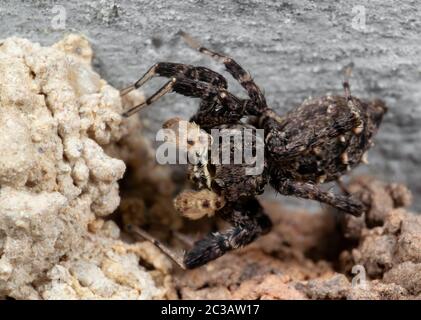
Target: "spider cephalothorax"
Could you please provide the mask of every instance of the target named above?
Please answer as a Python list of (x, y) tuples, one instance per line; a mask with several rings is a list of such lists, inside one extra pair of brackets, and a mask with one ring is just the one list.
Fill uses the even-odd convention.
[[(228, 251), (248, 244), (256, 238), (270, 230), (271, 223), (256, 198), (268, 183), (281, 194), (316, 200), (330, 205), (345, 212), (358, 216), (366, 210), (365, 205), (346, 192), (339, 194), (323, 190), (319, 184), (331, 181), (339, 181), (340, 177), (362, 162), (366, 162), (366, 153), (387, 109), (381, 100), (366, 102), (351, 95), (349, 84), (344, 81), (344, 96), (327, 96), (307, 101), (282, 117), (268, 107), (264, 96), (247, 71), (231, 58), (202, 47), (185, 33), (180, 33), (188, 44), (199, 51), (223, 63), (228, 71), (248, 93), (249, 98), (241, 99), (229, 92), (227, 82), (223, 76), (207, 68), (175, 63), (163, 62), (155, 64), (146, 74), (133, 85), (123, 90), (122, 95), (141, 86), (154, 76), (169, 77), (169, 81), (156, 93), (139, 105), (127, 111), (124, 115), (128, 116), (154, 102), (166, 93), (175, 92), (191, 97), (200, 98), (200, 107), (187, 126), (186, 136), (190, 136), (191, 145), (187, 145), (187, 152), (195, 152), (197, 144), (211, 148), (216, 139), (203, 139), (205, 135), (199, 133), (201, 127), (209, 136), (214, 129), (244, 132), (251, 128), (264, 130), (262, 138), (254, 130), (252, 142), (243, 139), (240, 145), (234, 143), (229, 150), (230, 155), (234, 155), (237, 149), (251, 148), (254, 152), (258, 151), (259, 141), (263, 139), (264, 157), (261, 171), (248, 175), (250, 167), (260, 164), (245, 161), (238, 163), (211, 162), (212, 158), (206, 152), (199, 163), (189, 166), (191, 180), (198, 190), (181, 193), (175, 200), (175, 207), (186, 216), (195, 219), (216, 214), (234, 226), (223, 233), (213, 233), (196, 242), (191, 250), (186, 253), (183, 259), (175, 259), (183, 267), (192, 268), (202, 265), (222, 255)], [(171, 119), (164, 127), (174, 129), (183, 122), (179, 119)], [(244, 121), (248, 118), (252, 121), (254, 127)], [(159, 242), (153, 241), (160, 247), (167, 251)], [(179, 146), (177, 135), (173, 142)]]

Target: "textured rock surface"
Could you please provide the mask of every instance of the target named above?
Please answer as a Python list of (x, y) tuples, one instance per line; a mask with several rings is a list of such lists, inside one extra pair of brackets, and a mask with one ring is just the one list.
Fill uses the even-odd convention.
[[(51, 47), (44, 47), (19, 38), (7, 38), (0, 47), (0, 271), (0, 297), (44, 299), (89, 299), (122, 298), (147, 299), (163, 297), (169, 293), (166, 276), (171, 266), (155, 247), (148, 243), (128, 244), (120, 240), (120, 228), (112, 221), (102, 219), (115, 211), (120, 202), (118, 180), (122, 178), (126, 167), (123, 161), (105, 154), (103, 147), (114, 143), (130, 132), (130, 125), (122, 123), (120, 115), (122, 109), (119, 92), (104, 81), (91, 68), (92, 51), (86, 39), (75, 35), (70, 35)], [(135, 117), (131, 122), (139, 122)]]
[[(258, 83), (264, 88), (270, 105), (282, 112), (311, 96), (323, 95), (327, 92), (341, 92), (342, 68), (350, 63), (355, 64), (352, 85), (354, 94), (367, 98), (382, 97), (391, 109), (380, 131), (375, 147), (369, 153), (370, 166), (360, 169), (390, 181), (406, 182), (416, 195), (421, 193), (420, 151), (421, 147), (421, 51), (419, 31), (421, 27), (419, 2), (415, 0), (383, 1), (314, 1), (304, 0), (264, 1), (256, 0), (238, 1), (220, 0), (205, 2), (196, 0), (186, 1), (91, 0), (82, 2), (54, 1), (21, 1), (10, 4), (10, 0), (0, 0), (0, 32), (4, 38), (17, 35), (49, 45), (69, 32), (82, 32), (93, 41), (96, 54), (95, 66), (100, 70), (100, 74), (117, 87), (122, 87), (137, 79), (149, 66), (158, 61), (175, 61), (213, 66), (219, 71), (223, 68), (187, 48), (175, 35), (179, 29), (184, 29), (214, 48), (231, 54), (252, 73)], [(198, 101), (170, 95), (144, 113), (151, 124), (149, 132), (152, 137), (163, 122), (176, 114), (185, 118), (195, 110)], [(148, 95), (163, 82), (156, 79), (147, 91)], [(421, 209), (421, 197), (416, 197), (415, 202), (417, 210)], [(239, 86), (231, 82), (234, 92), (241, 93)], [(65, 8), (65, 20), (62, 13)]]
[[(421, 216), (407, 211), (404, 207), (409, 205), (411, 196), (409, 192), (403, 185), (387, 184), (364, 177), (360, 177), (352, 182), (349, 189), (354, 191), (370, 208), (369, 212), (361, 218), (350, 216), (338, 216), (338, 213), (328, 212), (316, 214), (289, 212), (274, 204), (266, 203), (266, 209), (274, 222), (274, 230), (248, 247), (229, 254), (199, 269), (175, 275), (177, 288), (181, 298), (198, 299), (421, 299), (421, 273), (420, 254)], [(374, 225), (372, 216), (377, 217)]]
[(175, 275), (177, 288), (181, 298), (186, 299), (306, 299), (307, 295), (295, 288), (296, 284), (309, 279), (332, 276), (334, 273), (330, 264), (325, 261), (313, 261), (306, 256), (306, 251), (316, 251), (326, 249), (322, 244), (329, 238), (330, 231), (333, 226), (331, 217), (315, 214), (310, 214), (298, 212), (287, 212), (275, 204), (267, 203), (265, 207), (274, 222), (274, 228), (271, 233), (243, 249), (227, 254), (215, 261), (195, 270), (185, 272)]

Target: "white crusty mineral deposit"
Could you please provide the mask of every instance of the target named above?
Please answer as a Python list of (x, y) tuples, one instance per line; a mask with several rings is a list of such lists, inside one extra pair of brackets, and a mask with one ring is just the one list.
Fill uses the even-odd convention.
[(166, 261), (154, 247), (146, 243), (126, 244), (120, 240), (120, 230), (114, 222), (102, 220), (116, 209), (120, 202), (118, 181), (125, 172), (125, 162), (107, 155), (102, 148), (119, 140), (124, 133), (121, 115), (122, 108), (119, 92), (104, 81), (91, 68), (92, 51), (86, 39), (77, 35), (71, 35), (50, 47), (44, 47), (24, 39), (9, 38), (0, 42), (0, 287), (0, 297), (40, 299), (123, 298), (146, 299), (163, 297), (166, 293), (165, 289), (154, 280), (159, 272), (164, 273), (169, 264), (150, 262), (157, 270), (146, 270), (139, 262), (141, 256), (144, 262), (148, 257), (157, 256), (159, 262)]

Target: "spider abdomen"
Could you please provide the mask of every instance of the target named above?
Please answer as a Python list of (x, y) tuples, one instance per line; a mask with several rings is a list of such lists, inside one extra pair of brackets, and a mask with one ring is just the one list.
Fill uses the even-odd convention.
[(264, 123), (267, 155), (271, 158), (269, 170), (275, 177), (319, 183), (335, 180), (365, 160), (365, 153), (372, 144), (371, 139), (377, 130), (384, 112), (381, 106), (363, 102), (353, 97), (350, 102), (342, 96), (328, 96), (308, 101), (291, 111), (282, 120), (266, 119)]

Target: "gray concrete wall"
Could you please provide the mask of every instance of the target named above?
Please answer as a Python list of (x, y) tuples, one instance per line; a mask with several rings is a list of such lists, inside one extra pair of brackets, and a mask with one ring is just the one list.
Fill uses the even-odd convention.
[[(369, 153), (370, 165), (360, 169), (359, 172), (369, 172), (384, 179), (407, 182), (417, 198), (421, 191), (421, 8), (419, 1), (307, 1), (303, 0), (267, 1), (252, 0), (242, 1), (215, 0), (206, 2), (201, 0), (179, 1), (152, 0), (148, 1), (123, 0), (57, 1), (0, 1), (0, 38), (16, 35), (39, 41), (43, 44), (50, 44), (69, 32), (81, 32), (91, 39), (96, 53), (95, 67), (113, 86), (122, 87), (136, 80), (149, 66), (158, 61), (171, 61), (207, 65), (219, 70), (223, 68), (187, 48), (176, 36), (178, 29), (184, 29), (211, 47), (232, 55), (253, 74), (257, 82), (265, 90), (268, 102), (280, 112), (284, 112), (307, 97), (321, 95), (330, 92), (341, 92), (342, 70), (345, 65), (354, 64), (352, 90), (355, 95), (367, 98), (382, 97), (391, 109), (378, 136), (376, 145)], [(149, 132), (152, 136), (164, 120), (176, 114), (187, 117), (192, 114), (197, 106), (197, 101), (170, 94), (151, 109), (141, 112), (150, 122)], [(156, 79), (145, 91), (149, 94), (163, 82)], [(241, 94), (240, 88), (232, 82), (233, 92)], [(421, 199), (417, 199), (416, 208), (421, 210)]]

